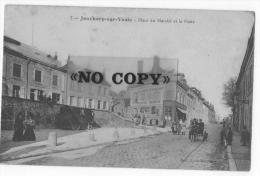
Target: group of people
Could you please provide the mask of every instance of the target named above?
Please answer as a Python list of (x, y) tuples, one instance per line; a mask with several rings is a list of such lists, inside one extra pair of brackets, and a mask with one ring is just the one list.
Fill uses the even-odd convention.
[(186, 125), (184, 121), (185, 120), (179, 119), (181, 120), (173, 121), (172, 123), (171, 130), (172, 128), (172, 133), (174, 134), (181, 135), (185, 135), (186, 133)]
[(207, 131), (205, 130), (205, 126), (204, 122), (200, 119), (195, 118), (190, 120), (189, 131), (189, 139), (192, 141), (197, 141), (199, 136), (203, 136), (202, 141), (207, 141), (208, 135)]
[[(220, 136), (221, 144), (225, 146), (225, 147), (233, 145), (232, 144), (233, 138), (233, 134), (231, 126), (231, 124), (226, 123), (223, 119), (223, 126), (221, 132), (220, 131)], [(246, 127), (245, 125), (241, 131), (241, 137), (240, 141), (242, 146), (246, 146), (250, 145), (250, 134)]]
[(14, 126), (14, 130), (13, 141), (35, 141), (36, 139), (36, 137), (34, 132), (35, 124), (35, 120), (34, 122), (33, 118), (31, 114), (24, 113), (26, 114), (24, 116), (23, 113), (19, 113), (15, 119)]
[(136, 114), (134, 117), (135, 126), (136, 125), (144, 125), (146, 122), (146, 114), (144, 113), (140, 114)]
[[(94, 119), (95, 114), (93, 110), (89, 111), (82, 109), (80, 111), (80, 125), (79, 129), (82, 130), (84, 129), (91, 130), (93, 129)], [(85, 123), (83, 122), (86, 122), (87, 127), (85, 127)]]

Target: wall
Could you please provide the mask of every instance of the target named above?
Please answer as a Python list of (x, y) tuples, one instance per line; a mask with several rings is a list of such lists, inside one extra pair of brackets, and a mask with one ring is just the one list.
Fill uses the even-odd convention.
[[(23, 113), (27, 110), (28, 112), (32, 114), (35, 120), (37, 129), (38, 128), (55, 128), (54, 124), (56, 116), (59, 114), (62, 107), (67, 106), (65, 105), (57, 104), (53, 104), (36, 101), (32, 101), (30, 100), (12, 97), (4, 96), (2, 96), (2, 103), (1, 120), (1, 124), (2, 130), (9, 130), (13, 129), (13, 126), (14, 120), (18, 113)], [(102, 112), (102, 116), (107, 117), (105, 116), (109, 116), (110, 112), (106, 111), (100, 111), (95, 110), (95, 118)], [(75, 112), (79, 112), (80, 108), (76, 107), (71, 107), (70, 105), (70, 109)], [(97, 117), (98, 120), (101, 117)], [(100, 126), (102, 125), (97, 125)]]

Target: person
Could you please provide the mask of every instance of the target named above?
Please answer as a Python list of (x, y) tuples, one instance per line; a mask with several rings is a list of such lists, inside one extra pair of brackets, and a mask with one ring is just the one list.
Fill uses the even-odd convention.
[(24, 120), (22, 115), (23, 114), (19, 113), (16, 118), (15, 121), (14, 126), (14, 130), (13, 141), (22, 141), (23, 139), (23, 120)]
[(176, 123), (176, 128), (178, 136), (179, 135), (181, 134), (181, 126), (180, 121), (179, 119)]
[(228, 127), (228, 128), (225, 134), (225, 138), (227, 143), (226, 145), (232, 145), (233, 135), (233, 133), (231, 127)]
[(180, 122), (181, 130), (181, 135), (185, 135), (186, 129), (186, 125), (184, 121), (185, 120), (181, 120)]
[(208, 134), (206, 130), (207, 129), (204, 129), (203, 136), (203, 142), (207, 141), (208, 139)]
[(175, 134), (176, 134), (177, 130), (177, 126), (175, 121), (173, 121), (172, 123), (171, 130), (172, 128), (172, 133)]
[(204, 128), (204, 121), (203, 123), (202, 119), (199, 119), (198, 125), (199, 129), (198, 128), (199, 132), (198, 130), (199, 135), (203, 136)]
[(88, 118), (87, 116), (88, 122), (88, 130), (92, 130), (93, 128), (94, 121), (95, 113), (92, 109), (91, 112), (91, 114)]
[(244, 146), (248, 145), (250, 142), (249, 143), (250, 139), (250, 134), (247, 129), (246, 126), (244, 126), (241, 132), (241, 138), (240, 142), (241, 140), (241, 145)]
[(223, 127), (220, 133), (220, 135), (221, 145), (222, 145), (226, 143), (225, 134), (225, 128)]
[(24, 121), (25, 130), (23, 135), (23, 139), (26, 141), (35, 141), (36, 139), (35, 132), (34, 134), (35, 121), (33, 120), (31, 115), (29, 114), (25, 120)]

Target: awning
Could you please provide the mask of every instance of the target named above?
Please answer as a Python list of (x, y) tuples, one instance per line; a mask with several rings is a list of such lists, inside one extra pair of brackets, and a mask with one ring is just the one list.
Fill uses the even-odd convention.
[(180, 119), (185, 121), (186, 119), (186, 111), (183, 110), (179, 108), (176, 108), (177, 112), (177, 116), (179, 120), (180, 120)]

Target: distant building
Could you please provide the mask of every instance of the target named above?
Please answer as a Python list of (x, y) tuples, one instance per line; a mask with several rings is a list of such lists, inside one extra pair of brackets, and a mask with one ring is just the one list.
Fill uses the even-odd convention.
[(236, 91), (234, 113), (233, 121), (233, 125), (239, 130), (241, 130), (244, 126), (248, 128), (247, 129), (251, 131), (252, 121), (252, 114), (253, 92), (253, 83), (254, 61), (254, 26), (253, 26), (250, 37), (249, 37), (246, 51), (241, 67), (238, 78), (236, 84)]
[[(94, 72), (96, 71), (92, 70), (74, 64), (71, 57), (69, 55), (67, 62), (62, 68), (66, 73), (66, 80), (67, 84), (65, 86), (65, 97), (67, 97), (65, 104), (72, 106), (83, 107), (101, 110), (110, 110), (110, 106), (112, 98), (111, 99), (110, 93), (109, 95), (111, 85), (104, 79), (101, 84), (96, 84), (91, 82), (87, 83), (83, 82), (84, 83), (80, 83), (76, 81), (71, 80), (70, 75), (78, 71), (87, 71)], [(105, 78), (105, 73), (103, 73), (103, 74)]]
[[(167, 84), (163, 84), (161, 81), (159, 85), (152, 85), (150, 80), (146, 81), (144, 85), (134, 85), (128, 86), (128, 90), (130, 97), (130, 107), (132, 108), (132, 112), (139, 114), (141, 113), (145, 113), (148, 121), (151, 119), (156, 119), (161, 122), (164, 119), (170, 121), (175, 117), (176, 91), (176, 84), (174, 81), (174, 70), (165, 70), (161, 68), (160, 63), (160, 59), (157, 57), (153, 57), (153, 64), (152, 68), (149, 73), (162, 74), (167, 74), (170, 78), (171, 81)], [(143, 74), (143, 61), (138, 61), (138, 72)]]
[[(203, 104), (204, 100), (201, 95), (201, 93), (198, 89), (189, 87), (186, 81), (184, 73), (176, 73), (176, 70), (166, 70), (160, 67), (160, 59), (157, 57), (153, 57), (153, 65), (151, 71), (147, 73), (158, 73), (165, 74), (169, 76), (171, 81), (167, 84), (160, 83), (159, 85), (152, 85), (150, 79), (143, 85), (132, 85), (128, 87), (128, 91), (130, 96), (130, 107), (132, 112), (138, 114), (145, 113), (148, 120), (151, 119), (157, 119), (160, 123), (165, 119), (167, 124), (171, 124), (172, 121), (176, 121), (182, 119), (187, 122), (194, 118), (203, 118), (204, 122), (209, 122), (209, 116), (213, 116), (212, 111), (211, 110), (209, 114), (209, 106), (205, 106), (205, 112), (203, 112)], [(143, 62), (139, 60), (138, 65), (138, 72), (143, 73)]]
[(25, 44), (4, 35), (3, 69), (2, 95), (10, 96), (28, 99), (35, 100), (40, 100), (44, 98), (50, 98), (57, 103), (64, 103), (65, 99), (64, 95), (65, 87), (65, 74), (64, 70), (60, 68), (60, 63), (57, 58), (58, 55), (52, 56), (41, 51), (31, 46)]

